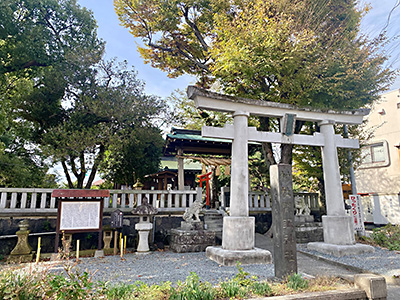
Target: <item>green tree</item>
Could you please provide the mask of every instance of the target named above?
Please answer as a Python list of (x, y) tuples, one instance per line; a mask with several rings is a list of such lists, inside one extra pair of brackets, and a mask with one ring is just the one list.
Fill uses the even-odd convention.
[[(358, 9), (355, 2), (345, 0), (331, 1), (327, 0), (223, 1), (160, 1), (114, 0), (115, 9), (122, 25), (130, 29), (133, 35), (142, 39), (144, 45), (138, 48), (145, 61), (175, 77), (185, 73), (197, 76), (202, 87), (209, 87), (211, 83), (217, 81), (219, 88), (226, 93), (244, 97), (320, 108), (349, 109), (358, 108), (375, 100), (380, 92), (386, 89), (393, 78), (394, 72), (383, 67), (386, 58), (378, 51), (386, 39), (382, 35), (376, 40), (371, 40), (360, 34), (360, 21), (367, 8)], [(292, 164), (293, 145), (281, 145), (280, 150), (280, 162)], [(260, 130), (276, 130), (279, 126), (279, 121), (260, 117), (259, 126)], [(268, 143), (263, 143), (263, 155), (267, 164), (277, 163), (272, 146)], [(296, 133), (301, 132), (304, 122), (296, 122)]]
[(227, 13), (230, 9), (230, 1), (224, 0), (201, 0), (197, 1), (189, 0), (172, 0), (168, 1), (156, 0), (149, 1), (145, 0), (114, 0), (115, 9), (122, 25), (130, 30), (133, 35), (142, 39), (145, 45), (137, 47), (145, 62), (168, 73), (168, 77), (175, 78), (183, 74), (191, 74), (199, 77), (199, 84), (206, 88), (213, 81), (209, 66), (212, 61), (209, 50), (212, 43), (214, 24), (214, 13)]
[[(32, 147), (39, 147), (45, 157), (51, 157), (53, 162), (61, 163), (70, 188), (89, 188), (102, 160), (111, 143), (116, 142), (116, 136), (125, 131), (150, 126), (165, 108), (163, 101), (153, 96), (143, 95), (143, 83), (136, 78), (136, 72), (127, 68), (126, 63), (106, 62), (101, 61), (104, 48), (103, 42), (97, 38), (96, 23), (91, 12), (79, 6), (75, 0), (48, 0), (44, 1), (28, 0), (5, 0), (0, 3), (0, 97), (2, 104), (0, 117), (12, 115), (12, 119), (23, 125), (27, 133), (25, 137)], [(1, 124), (0, 135), (10, 126)]]
[(115, 141), (110, 146), (108, 151), (106, 151), (104, 160), (100, 167), (100, 171), (107, 180), (114, 183), (122, 184), (131, 186), (139, 179), (143, 180), (145, 175), (154, 173), (158, 171), (160, 166), (160, 160), (164, 143), (160, 130), (155, 127), (150, 126), (146, 127), (137, 127), (133, 130), (130, 128), (120, 133)]
[[(0, 136), (2, 140), (7, 142), (0, 143), (1, 162), (8, 166), (15, 166), (7, 174), (3, 173), (3, 181), (8, 185), (19, 186), (28, 186), (30, 181), (22, 179), (30, 177), (36, 178), (34, 186), (38, 186), (39, 174), (44, 176), (47, 168), (43, 163), (42, 153), (38, 149), (38, 144), (42, 142), (45, 134), (64, 119), (62, 101), (66, 95), (67, 83), (91, 71), (88, 67), (99, 60), (103, 52), (103, 44), (96, 36), (96, 23), (91, 13), (85, 9), (81, 8), (74, 0), (48, 0), (44, 1), (28, 0), (5, 0), (0, 2)], [(18, 166), (19, 171), (12, 175)], [(13, 183), (18, 178), (20, 183)]]
[[(114, 60), (107, 62), (101, 62), (96, 66), (90, 84), (85, 83), (80, 86), (75, 86), (73, 90), (68, 94), (67, 103), (59, 113), (64, 116), (61, 123), (56, 124), (42, 134), (42, 144), (46, 154), (52, 156), (55, 161), (61, 162), (70, 188), (74, 187), (81, 188), (90, 188), (101, 163), (105, 157), (106, 151), (126, 149), (131, 142), (126, 135), (133, 132), (137, 134), (144, 132), (140, 130), (144, 127), (151, 127), (166, 109), (165, 103), (159, 97), (144, 95), (144, 84), (136, 76), (136, 71), (127, 69), (126, 62), (118, 64)], [(107, 157), (119, 157), (117, 153), (109, 155)], [(72, 178), (72, 174), (77, 180), (75, 185)], [(85, 185), (84, 184), (87, 175), (89, 175)], [(36, 123), (41, 122), (37, 118)], [(112, 146), (117, 143), (121, 145)]]

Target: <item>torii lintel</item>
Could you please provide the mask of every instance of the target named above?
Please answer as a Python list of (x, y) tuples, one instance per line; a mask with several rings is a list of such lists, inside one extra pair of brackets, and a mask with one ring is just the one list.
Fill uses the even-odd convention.
[(296, 114), (296, 120), (319, 122), (326, 120), (331, 120), (336, 123), (351, 124), (361, 124), (364, 116), (369, 114), (370, 109), (344, 110), (333, 110), (329, 109), (325, 110), (309, 108), (301, 108), (288, 104), (265, 101), (229, 96), (212, 92), (193, 86), (189, 86), (187, 90), (187, 94), (190, 99), (194, 100), (197, 108), (206, 109), (231, 113), (238, 111), (248, 112), (252, 115), (261, 116), (283, 118), (287, 114)]

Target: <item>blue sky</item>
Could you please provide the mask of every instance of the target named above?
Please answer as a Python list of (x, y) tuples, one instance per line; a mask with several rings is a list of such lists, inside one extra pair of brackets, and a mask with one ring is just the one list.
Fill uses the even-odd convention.
[[(78, 0), (79, 4), (93, 11), (95, 17), (98, 23), (98, 33), (99, 37), (106, 41), (106, 57), (109, 58), (117, 57), (119, 61), (127, 60), (129, 65), (133, 65), (138, 72), (138, 77), (144, 81), (146, 85), (146, 93), (156, 95), (163, 97), (167, 97), (176, 89), (186, 90), (187, 85), (195, 83), (195, 78), (188, 76), (183, 76), (176, 79), (168, 78), (166, 73), (145, 64), (137, 51), (137, 44), (141, 41), (133, 37), (126, 28), (119, 25), (119, 21), (115, 13), (112, 0)], [(367, 3), (371, 3), (372, 9), (363, 20), (362, 25), (363, 32), (373, 36), (377, 36), (386, 23), (390, 11), (399, 0), (375, 0), (371, 1), (360, 1), (362, 4)], [(392, 37), (400, 33), (400, 6), (393, 11), (388, 29), (388, 36)], [(394, 67), (400, 68), (400, 43), (397, 41), (389, 45), (388, 53), (393, 57), (392, 62), (394, 62)], [(400, 76), (390, 89), (400, 88)]]

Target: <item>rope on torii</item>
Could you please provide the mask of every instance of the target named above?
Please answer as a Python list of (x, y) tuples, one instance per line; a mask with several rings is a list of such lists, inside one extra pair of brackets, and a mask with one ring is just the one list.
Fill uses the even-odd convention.
[(203, 168), (202, 173), (206, 173), (205, 166), (214, 166), (216, 169), (216, 174), (218, 177), (221, 173), (220, 168), (220, 166), (225, 166), (225, 170), (224, 174), (226, 175), (230, 175), (230, 171), (231, 159), (223, 158), (211, 157), (207, 157), (209, 158), (195, 156), (185, 155), (179, 155), (175, 156), (178, 158), (189, 159), (202, 162)]

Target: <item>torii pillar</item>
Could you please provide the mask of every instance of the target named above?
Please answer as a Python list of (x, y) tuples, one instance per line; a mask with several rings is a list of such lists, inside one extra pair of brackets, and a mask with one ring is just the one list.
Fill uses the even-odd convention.
[(272, 254), (267, 250), (255, 248), (255, 217), (249, 217), (248, 194), (249, 181), (248, 164), (248, 121), (249, 113), (239, 111), (233, 112), (234, 124), (234, 130), (232, 142), (232, 155), (230, 203), (230, 216), (224, 216), (223, 221), (222, 247), (206, 247), (206, 256), (220, 264), (228, 266), (236, 265), (237, 261), (243, 264), (268, 264), (272, 262)]

